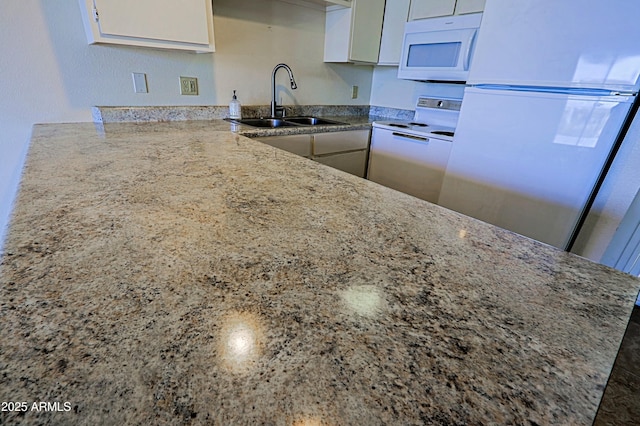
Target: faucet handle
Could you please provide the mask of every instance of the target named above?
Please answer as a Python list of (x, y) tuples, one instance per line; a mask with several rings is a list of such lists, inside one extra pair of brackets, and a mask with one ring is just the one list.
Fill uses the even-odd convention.
[(285, 111), (286, 111), (284, 107), (280, 105), (276, 105), (273, 109), (273, 113), (272, 114), (274, 118), (280, 117), (284, 117), (285, 115)]

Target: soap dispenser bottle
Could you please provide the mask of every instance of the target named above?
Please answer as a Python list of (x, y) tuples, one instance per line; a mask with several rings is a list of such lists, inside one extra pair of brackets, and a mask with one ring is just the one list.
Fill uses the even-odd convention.
[(237, 98), (236, 94), (236, 90), (233, 90), (233, 96), (231, 102), (230, 100), (229, 109), (229, 117), (232, 119), (240, 119), (242, 118), (241, 111), (241, 105)]

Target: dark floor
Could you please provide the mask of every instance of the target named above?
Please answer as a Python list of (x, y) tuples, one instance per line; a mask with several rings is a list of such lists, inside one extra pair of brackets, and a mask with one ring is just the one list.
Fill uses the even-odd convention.
[(607, 386), (594, 423), (595, 426), (624, 425), (640, 425), (640, 307), (636, 306), (633, 312)]

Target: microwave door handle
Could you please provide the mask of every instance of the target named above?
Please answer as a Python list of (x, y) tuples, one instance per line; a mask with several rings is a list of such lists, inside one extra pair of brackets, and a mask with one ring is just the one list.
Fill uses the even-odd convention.
[(473, 29), (471, 33), (468, 41), (466, 50), (463, 61), (463, 66), (465, 71), (469, 69), (470, 58), (471, 54), (471, 50), (473, 45), (477, 30)]

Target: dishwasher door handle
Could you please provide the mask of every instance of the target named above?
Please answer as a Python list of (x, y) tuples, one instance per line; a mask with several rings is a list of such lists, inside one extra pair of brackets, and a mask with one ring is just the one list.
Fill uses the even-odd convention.
[(395, 136), (397, 136), (412, 139), (423, 142), (428, 142), (429, 140), (428, 138), (411, 135), (398, 132), (393, 132), (392, 134)]

